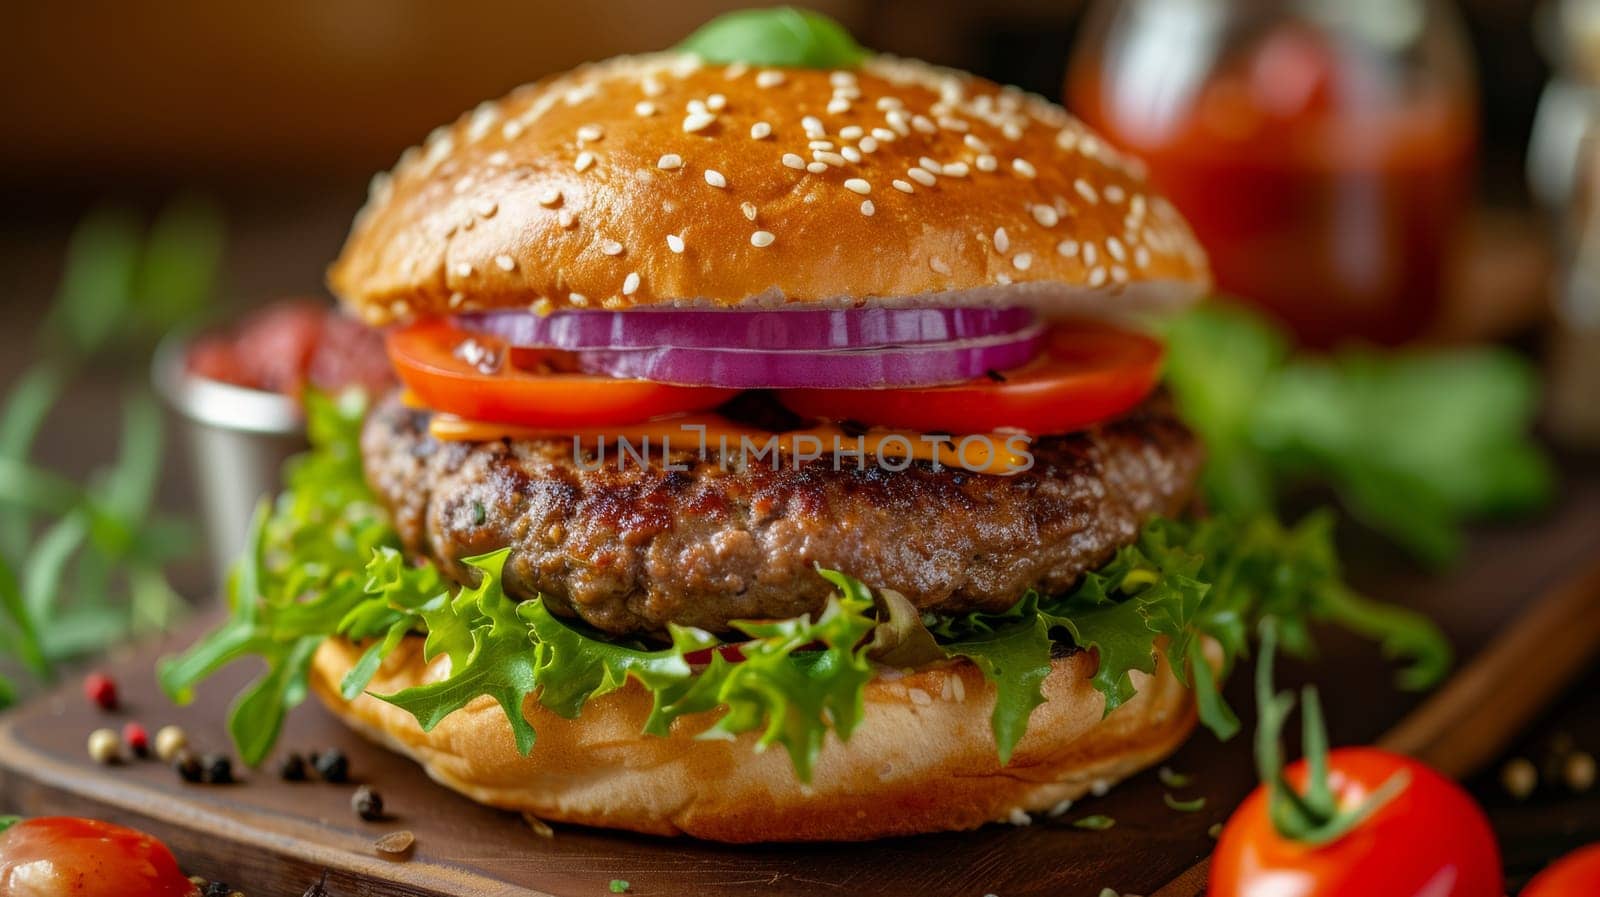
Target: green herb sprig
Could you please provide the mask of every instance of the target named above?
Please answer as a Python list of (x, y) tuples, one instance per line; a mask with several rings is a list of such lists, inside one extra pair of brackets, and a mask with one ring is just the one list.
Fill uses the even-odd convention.
[[(82, 373), (91, 368), (138, 358), (160, 333), (198, 316), (213, 294), (221, 254), (221, 226), (209, 205), (181, 200), (164, 211), (146, 232), (131, 214), (109, 210), (93, 213), (80, 224), (70, 241), (63, 278), (37, 341), (43, 352), (14, 382), (0, 406), (0, 656), (12, 657), (31, 677), (49, 678), (58, 660), (90, 652), (129, 636), (166, 628), (184, 605), (165, 578), (164, 567), (193, 543), (187, 526), (153, 511), (154, 494), (164, 451), (160, 409), (146, 389), (130, 390), (124, 399), (117, 458), (80, 482), (36, 463), (34, 445), (48, 416)], [(13, 698), (13, 686), (0, 677), (0, 705)]]

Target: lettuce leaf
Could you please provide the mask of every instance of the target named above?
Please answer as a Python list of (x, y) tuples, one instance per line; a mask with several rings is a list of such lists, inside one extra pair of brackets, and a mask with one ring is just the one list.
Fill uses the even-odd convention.
[(647, 734), (666, 735), (680, 718), (693, 716), (701, 738), (728, 738), (754, 731), (758, 750), (781, 746), (802, 781), (809, 781), (826, 738), (848, 739), (863, 717), (865, 688), (881, 665), (914, 666), (961, 657), (975, 664), (996, 689), (992, 725), (1001, 762), (1007, 762), (1025, 733), (1058, 644), (1096, 652), (1094, 681), (1109, 715), (1136, 693), (1132, 672), (1153, 673), (1163, 658), (1196, 694), (1202, 720), (1222, 738), (1239, 729), (1198, 646), (1208, 637), (1222, 647), (1224, 674), (1248, 649), (1246, 636), (1262, 616), (1274, 616), (1288, 648), (1309, 652), (1311, 622), (1325, 619), (1381, 639), (1389, 653), (1412, 660), (1401, 681), (1414, 687), (1436, 680), (1449, 664), (1449, 647), (1427, 621), (1404, 610), (1370, 603), (1342, 584), (1333, 550), (1331, 517), (1314, 515), (1289, 528), (1269, 517), (1150, 522), (1136, 540), (1062, 596), (1028, 595), (1003, 613), (919, 616), (903, 595), (870, 587), (840, 571), (818, 570), (837, 590), (819, 616), (736, 624), (738, 632), (725, 640), (696, 629), (675, 626), (665, 647), (623, 644), (551, 613), (542, 599), (517, 602), (501, 586), (507, 550), (469, 559), (477, 584), (458, 588), (431, 566), (412, 564), (363, 477), (357, 440), (365, 403), (353, 396), (307, 400), (313, 451), (290, 464), (284, 494), (256, 515), (250, 547), (229, 581), (230, 618), (188, 650), (159, 664), (158, 679), (174, 701), (188, 701), (196, 684), (240, 657), (260, 656), (268, 668), (233, 704), (227, 726), (244, 762), (258, 765), (271, 749), (288, 711), (304, 700), (312, 655), (323, 637), (339, 636), (368, 645), (340, 685), (347, 700), (366, 693), (384, 658), (412, 634), (424, 636), (423, 655), (451, 659), (445, 679), (379, 697), (411, 713), (425, 730), (483, 696), (494, 700), (507, 715), (518, 750), (531, 752), (538, 736), (523, 710), (532, 700), (565, 719), (579, 716), (588, 702), (635, 681), (652, 695)]

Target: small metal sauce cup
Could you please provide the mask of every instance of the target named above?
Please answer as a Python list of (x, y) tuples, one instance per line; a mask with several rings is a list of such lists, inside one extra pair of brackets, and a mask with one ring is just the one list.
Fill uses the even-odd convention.
[(191, 342), (188, 335), (172, 334), (162, 341), (152, 361), (152, 380), (157, 391), (180, 417), (188, 452), (187, 463), (198, 499), (212, 571), (220, 584), (245, 547), (249, 525), (257, 502), (280, 491), (280, 472), (285, 459), (307, 448), (303, 413), (297, 401), (277, 393), (251, 389), (194, 375), (187, 363)]

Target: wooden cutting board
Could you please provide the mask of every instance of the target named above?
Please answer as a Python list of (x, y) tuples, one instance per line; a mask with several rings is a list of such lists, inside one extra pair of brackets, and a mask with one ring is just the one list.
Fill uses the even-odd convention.
[[(90, 729), (134, 718), (153, 730), (169, 721), (183, 724), (200, 750), (226, 747), (221, 721), (233, 693), (255, 670), (240, 666), (204, 686), (191, 707), (175, 708), (160, 695), (151, 676), (155, 658), (193, 636), (144, 647), (108, 665), (124, 692), (124, 711), (107, 715), (86, 703), (74, 682), (0, 717), (0, 812), (86, 814), (134, 825), (166, 839), (189, 871), (232, 883), (253, 897), (298, 897), (326, 870), (330, 895), (483, 895), (575, 897), (608, 894), (612, 879), (627, 880), (632, 894), (671, 897), (828, 894), (1097, 897), (1103, 887), (1134, 894), (1195, 895), (1204, 876), (1190, 870), (1211, 851), (1210, 829), (1255, 784), (1247, 739), (1224, 745), (1201, 731), (1168, 764), (1196, 780), (1176, 796), (1208, 798), (1198, 813), (1168, 809), (1158, 777), (1146, 772), (1055, 820), (866, 844), (734, 847), (558, 826), (553, 837), (538, 836), (517, 816), (479, 806), (431, 782), (410, 762), (358, 739), (312, 701), (291, 716), (279, 748), (302, 752), (337, 745), (349, 754), (355, 779), (378, 789), (393, 817), (377, 824), (360, 821), (348, 806), (354, 786), (279, 782), (272, 762), (229, 787), (185, 784), (155, 760), (104, 768), (89, 761), (83, 745)], [(1560, 506), (1541, 521), (1479, 533), (1462, 568), (1441, 579), (1410, 573), (1354, 571), (1369, 592), (1418, 607), (1442, 621), (1466, 660), (1493, 655), (1497, 639), (1539, 596), (1600, 592), (1600, 473), (1572, 475)], [(1391, 668), (1366, 644), (1330, 631), (1324, 639), (1320, 682), (1336, 742), (1372, 742), (1393, 728), (1421, 699), (1390, 688)], [(416, 833), (416, 848), (403, 862), (384, 859), (371, 846), (376, 837), (401, 828)], [(1487, 663), (1465, 671), (1451, 701), (1507, 679)], [(1410, 718), (1400, 734), (1427, 751), (1437, 706)], [(1117, 824), (1105, 832), (1077, 829), (1069, 823), (1090, 813), (1111, 816)], [(1521, 716), (1502, 720), (1471, 737), (1484, 745), (1520, 723)], [(1229, 689), (1237, 708), (1250, 708), (1247, 677), (1236, 676)], [(1306, 678), (1309, 670), (1290, 662), (1279, 677), (1287, 684)]]

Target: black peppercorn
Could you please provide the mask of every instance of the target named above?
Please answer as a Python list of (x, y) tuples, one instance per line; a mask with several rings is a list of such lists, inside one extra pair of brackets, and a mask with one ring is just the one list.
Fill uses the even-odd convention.
[(351, 800), (352, 809), (364, 820), (375, 821), (382, 819), (384, 815), (383, 801), (380, 795), (367, 786), (361, 786), (354, 793)]
[(234, 889), (227, 883), (217, 881), (213, 881), (208, 883), (203, 892), (203, 897), (227, 897), (234, 893)]
[(325, 781), (332, 783), (342, 783), (349, 780), (349, 762), (343, 752), (335, 748), (313, 755), (313, 765), (320, 777)]
[(200, 759), (190, 752), (181, 750), (173, 759), (173, 768), (184, 781), (193, 783), (202, 781), (203, 769)]
[(304, 758), (298, 753), (290, 753), (280, 761), (279, 772), (280, 778), (286, 781), (299, 782), (307, 779), (307, 771)]
[(203, 781), (209, 784), (227, 784), (233, 781), (231, 762), (227, 756), (219, 753), (212, 753), (204, 756), (201, 761)]

